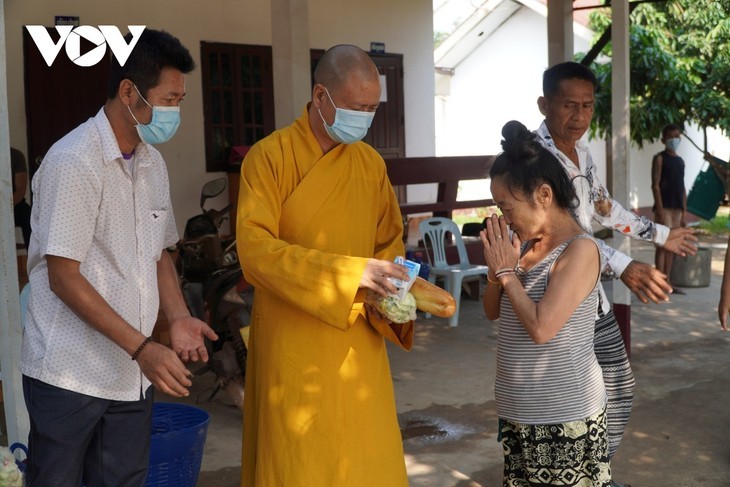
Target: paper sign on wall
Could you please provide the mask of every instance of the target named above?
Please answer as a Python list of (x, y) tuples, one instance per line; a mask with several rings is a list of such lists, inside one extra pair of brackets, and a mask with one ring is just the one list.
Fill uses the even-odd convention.
[(385, 75), (379, 75), (381, 89), (380, 102), (386, 102), (388, 101), (387, 96), (387, 79)]

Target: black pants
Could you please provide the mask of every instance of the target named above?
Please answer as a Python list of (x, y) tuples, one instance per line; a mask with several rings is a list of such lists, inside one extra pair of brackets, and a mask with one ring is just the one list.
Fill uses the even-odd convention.
[(153, 395), (152, 387), (147, 391), (146, 398), (135, 401), (115, 401), (97, 398), (73, 392), (24, 376), (23, 381), (24, 396), (30, 419), (29, 449), (26, 487), (73, 487), (81, 485), (82, 477), (86, 487), (142, 487), (145, 482), (149, 460), (149, 450)]

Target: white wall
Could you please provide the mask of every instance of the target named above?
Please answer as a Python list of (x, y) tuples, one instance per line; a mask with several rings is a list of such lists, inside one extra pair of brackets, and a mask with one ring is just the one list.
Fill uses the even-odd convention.
[[(79, 16), (81, 25), (112, 24), (125, 31), (126, 25), (139, 24), (168, 31), (179, 38), (200, 66), (200, 41), (271, 45), (272, 36), (270, 6), (268, 1), (221, 0), (189, 1), (167, 0), (114, 2), (96, 2), (89, 0), (14, 0), (5, 3), (6, 23), (6, 43), (9, 65), (8, 80), (10, 130), (11, 146), (27, 148), (23, 71), (22, 27), (29, 24), (53, 25), (54, 15)], [(338, 43), (351, 43), (369, 50), (370, 41), (385, 42), (387, 51), (404, 55), (404, 81), (406, 124), (406, 149), (409, 156), (434, 155), (432, 30), (432, 4), (416, 0), (373, 0), (369, 2), (330, 0), (310, 0), (310, 42), (312, 48), (326, 48)], [(198, 212), (198, 196), (203, 182), (226, 174), (205, 172), (202, 91), (200, 68), (187, 77), (187, 94), (182, 110), (182, 124), (175, 138), (159, 147), (168, 164), (172, 197), (178, 228), (181, 233), (186, 219)], [(223, 207), (226, 197), (222, 196), (208, 204), (217, 207)]]
[[(537, 128), (543, 119), (536, 105), (536, 100), (542, 93), (542, 74), (547, 65), (547, 30), (545, 17), (524, 6), (466, 59), (455, 68), (455, 73), (451, 80), (449, 94), (435, 97), (436, 137), (436, 152), (437, 156), (495, 154), (500, 153), (501, 127), (509, 120), (519, 120), (529, 128)], [(653, 206), (650, 167), (652, 156), (663, 148), (660, 142), (645, 145), (641, 151), (634, 147), (630, 155), (630, 207), (635, 208)], [(686, 161), (685, 180), (688, 192), (702, 165), (702, 155), (685, 139), (678, 152)], [(589, 144), (601, 178), (606, 182), (605, 144), (604, 140), (591, 140)], [(713, 130), (709, 145), (718, 157), (726, 159), (730, 151), (730, 140)], [(575, 52), (588, 52), (592, 39), (581, 37), (576, 31), (574, 45)], [(688, 128), (688, 135), (701, 146), (703, 138), (694, 128)], [(420, 198), (428, 200), (436, 196), (430, 195)]]
[(437, 98), (435, 111), (437, 119), (436, 155), (465, 155), (496, 154), (500, 152), (501, 128), (508, 120), (519, 120), (530, 128), (537, 128), (542, 119), (537, 107), (536, 101), (541, 92), (542, 73), (547, 66), (547, 35), (545, 18), (524, 7), (497, 30), (467, 58), (457, 66), (451, 80), (450, 95), (444, 98)]
[(385, 42), (386, 52), (403, 54), (404, 72), (404, 94), (406, 157), (435, 156), (435, 132), (433, 108), (434, 81), (433, 72), (433, 22), (432, 3), (419, 0), (371, 0), (366, 2), (350, 0), (329, 0), (310, 3), (310, 41), (313, 48), (322, 48), (341, 43), (352, 43), (368, 51), (371, 41)]
[[(511, 120), (518, 120), (531, 129), (537, 129), (543, 119), (537, 107), (537, 99), (542, 93), (542, 73), (547, 67), (547, 30), (545, 17), (524, 6), (497, 30), (467, 58), (455, 68), (455, 73), (451, 80), (449, 96), (436, 97), (435, 105), (436, 127), (436, 152), (437, 156), (496, 154), (500, 152), (501, 130), (504, 124)], [(593, 140), (590, 144), (592, 154), (599, 167), (599, 174), (605, 181), (605, 144)], [(588, 50), (588, 41), (575, 35), (575, 49), (584, 52)], [(484, 193), (471, 193), (489, 197), (488, 187)], [(468, 190), (476, 192), (479, 188), (475, 185)]]

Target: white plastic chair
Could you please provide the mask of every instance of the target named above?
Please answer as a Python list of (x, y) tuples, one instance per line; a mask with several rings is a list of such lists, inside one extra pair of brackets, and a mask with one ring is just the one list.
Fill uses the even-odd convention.
[[(435, 283), (437, 277), (442, 277), (444, 281), (444, 289), (453, 296), (456, 304), (456, 311), (449, 320), (449, 326), (454, 327), (458, 325), (460, 305), (460, 299), (463, 277), (487, 275), (488, 267), (484, 265), (470, 265), (462, 237), (457, 225), (451, 219), (436, 217), (422, 220), (419, 224), (419, 228), (427, 253), (430, 266), (429, 281)], [(448, 234), (452, 234), (454, 243), (458, 252), (459, 264), (448, 264), (446, 258), (446, 246)]]

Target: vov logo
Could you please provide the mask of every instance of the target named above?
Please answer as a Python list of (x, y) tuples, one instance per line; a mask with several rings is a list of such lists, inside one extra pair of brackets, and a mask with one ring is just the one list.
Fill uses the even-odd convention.
[[(131, 42), (127, 44), (117, 26), (103, 25), (96, 27), (85, 25), (75, 27), (70, 25), (61, 25), (55, 26), (60, 38), (55, 44), (45, 26), (27, 24), (26, 28), (42, 55), (46, 64), (50, 67), (64, 45), (68, 58), (75, 64), (82, 67), (87, 67), (95, 65), (105, 56), (107, 44), (120, 65), (124, 65), (139, 39), (146, 26), (142, 25), (131, 25), (127, 27), (132, 35)], [(81, 37), (97, 46), (82, 55), (81, 50)]]

